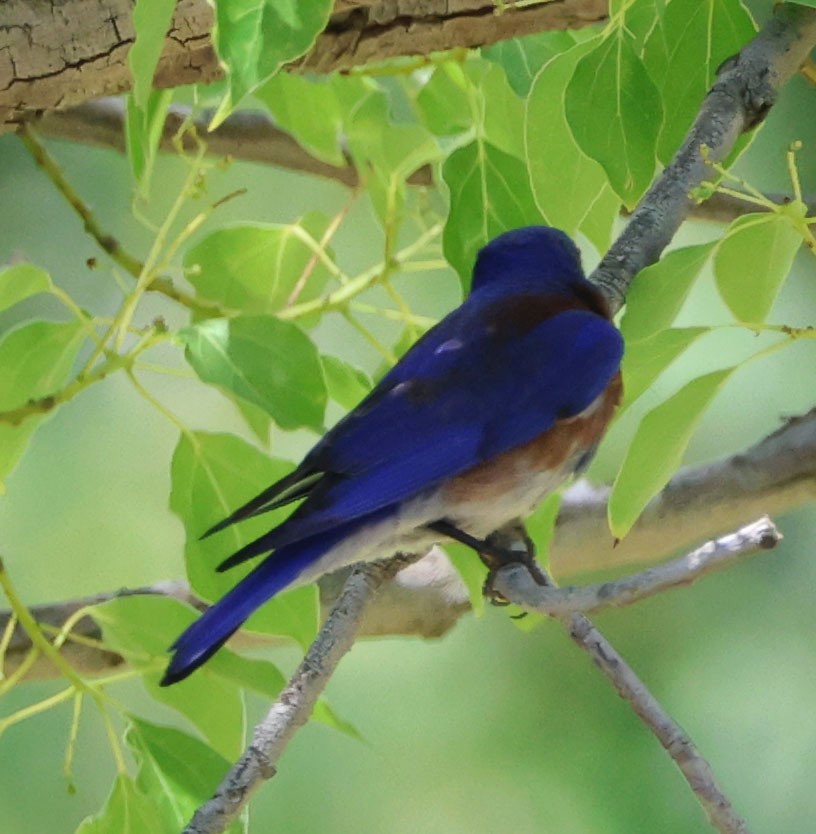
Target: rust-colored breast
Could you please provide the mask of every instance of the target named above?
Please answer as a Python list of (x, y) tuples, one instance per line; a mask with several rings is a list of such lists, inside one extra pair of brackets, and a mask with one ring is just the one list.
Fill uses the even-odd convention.
[(583, 454), (597, 445), (605, 432), (621, 399), (622, 389), (621, 375), (617, 372), (605, 391), (581, 414), (557, 422), (548, 430), (531, 441), (470, 469), (448, 482), (445, 488), (445, 496), (452, 501), (490, 501), (518, 489), (520, 481), (540, 472), (563, 472), (562, 479), (573, 473), (569, 467)]

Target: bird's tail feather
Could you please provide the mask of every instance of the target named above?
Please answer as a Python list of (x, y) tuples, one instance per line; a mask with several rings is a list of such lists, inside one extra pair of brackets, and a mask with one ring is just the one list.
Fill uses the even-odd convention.
[(255, 610), (295, 580), (307, 566), (318, 560), (334, 543), (334, 537), (307, 540), (280, 550), (268, 557), (179, 636), (172, 647), (173, 656), (160, 684), (166, 686), (181, 681), (209, 659), (247, 619)]

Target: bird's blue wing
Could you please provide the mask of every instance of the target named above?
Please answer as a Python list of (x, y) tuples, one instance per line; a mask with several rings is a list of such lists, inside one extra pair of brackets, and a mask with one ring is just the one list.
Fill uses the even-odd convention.
[(305, 501), (287, 521), (235, 554), (228, 565), (319, 533), (407, 499), (490, 458), (528, 442), (549, 429), (559, 419), (575, 416), (591, 404), (618, 370), (623, 346), (619, 332), (607, 319), (586, 310), (571, 309), (546, 317), (544, 306), (534, 324), (528, 308), (518, 307), (515, 312), (471, 309), (448, 320), (415, 345), (363, 403), (335, 427), (304, 460), (302, 470), (324, 472)]

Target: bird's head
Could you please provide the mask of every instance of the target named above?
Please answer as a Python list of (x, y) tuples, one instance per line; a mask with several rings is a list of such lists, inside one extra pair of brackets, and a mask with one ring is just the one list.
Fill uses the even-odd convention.
[(529, 287), (537, 292), (554, 293), (574, 292), (576, 288), (586, 283), (581, 264), (579, 250), (567, 234), (557, 229), (545, 226), (529, 226), (503, 233), (483, 247), (478, 253), (474, 267), (471, 292), (493, 284), (503, 292)]

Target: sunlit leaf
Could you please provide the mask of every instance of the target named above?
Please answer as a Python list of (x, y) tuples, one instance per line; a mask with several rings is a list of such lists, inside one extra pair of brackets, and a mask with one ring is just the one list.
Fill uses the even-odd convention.
[(680, 466), (684, 453), (694, 431), (709, 405), (735, 368), (727, 368), (694, 379), (644, 417), (633, 438), (612, 489), (608, 506), (610, 528), (617, 537), (622, 538), (628, 533), (650, 500), (660, 492)]
[(661, 373), (695, 341), (702, 335), (710, 331), (708, 327), (690, 327), (663, 330), (646, 339), (631, 342), (627, 342), (622, 364), (624, 399), (621, 410), (626, 408), (648, 389)]
[(340, 717), (329, 703), (324, 699), (319, 699), (315, 705), (311, 719), (359, 741), (364, 739), (356, 727), (350, 722)]
[[(162, 831), (177, 832), (184, 828), (200, 805), (212, 796), (231, 763), (207, 744), (173, 727), (158, 725), (130, 715), (130, 723), (124, 738), (140, 767), (135, 783), (143, 793), (151, 798), (161, 821)], [(245, 830), (245, 826), (240, 820), (226, 830), (232, 834)]]
[(741, 3), (730, 0), (671, 0), (645, 44), (644, 61), (663, 98), (665, 117), (658, 143), (658, 154), (661, 161), (668, 162), (679, 146), (698, 111), (704, 97), (714, 80), (718, 68), (725, 59), (736, 54), (755, 35), (755, 27), (749, 13)]
[(507, 230), (541, 222), (541, 216), (534, 202), (525, 165), (522, 161), (485, 143), (473, 142), (451, 154), (443, 165), (443, 177), (450, 191), (450, 211), (443, 235), (443, 246), (446, 257), (458, 272), (465, 286), (469, 285), (470, 276), (477, 252), (488, 241)]
[(305, 77), (282, 71), (269, 80), (255, 92), (254, 97), (265, 104), (274, 117), (277, 125), (295, 136), (301, 145), (320, 158), (334, 165), (343, 166), (347, 163), (343, 148), (345, 128), (354, 108), (365, 96), (376, 94), (370, 81), (364, 78), (333, 74), (327, 77)]
[(169, 833), (169, 828), (163, 824), (153, 798), (144, 794), (126, 774), (120, 774), (116, 778), (110, 795), (102, 811), (97, 815), (82, 821), (75, 834), (144, 834), (148, 832)]
[(662, 109), (659, 93), (625, 31), (616, 28), (607, 36), (595, 42), (594, 48), (579, 61), (567, 86), (565, 96), (566, 117), (576, 141), (584, 152), (603, 166), (613, 188), (628, 207), (632, 208), (651, 183), (656, 165), (655, 153), (658, 134), (662, 120)]
[(179, 336), (185, 346), (185, 356), (203, 381), (216, 385), (266, 410), (283, 429), (309, 427), (321, 432), (327, 396), (322, 368), (317, 350), (312, 342), (297, 326), (270, 316), (245, 316), (233, 319), (211, 319), (180, 331)]
[(129, 595), (110, 600), (94, 608), (92, 614), (102, 629), (106, 645), (124, 656), (132, 666), (141, 670), (144, 687), (154, 699), (176, 710), (194, 725), (224, 758), (233, 759), (242, 749), (245, 717), (243, 700), (239, 686), (215, 671), (222, 658), (217, 656), (188, 678), (170, 687), (160, 687), (159, 682), (163, 674), (170, 645), (198, 615), (191, 608), (172, 598), (152, 595)]
[(519, 96), (526, 97), (540, 68), (556, 55), (566, 51), (576, 43), (572, 33), (565, 31), (550, 31), (502, 41), (482, 49), (481, 53), (486, 59), (499, 64), (504, 68), (509, 84)]
[(362, 372), (335, 356), (324, 354), (321, 358), (329, 396), (345, 408), (350, 410), (358, 404), (369, 392), (372, 386), (371, 380)]
[[(269, 458), (238, 437), (226, 434), (195, 433), (181, 437), (172, 461), (170, 507), (183, 523), (186, 531), (185, 554), (188, 577), (197, 594), (210, 601), (218, 599), (249, 571), (251, 566), (240, 566), (226, 573), (216, 573), (216, 567), (231, 554), (283, 520), (287, 514), (287, 509), (278, 510), (243, 522), (204, 540), (199, 539), (203, 532), (291, 470), (293, 465), (284, 461)], [(250, 618), (246, 627), (259, 631), (290, 636), (302, 646), (307, 648), (316, 633), (319, 613), (315, 587), (307, 585), (277, 595)]]
[(153, 78), (160, 57), (165, 45), (165, 39), (170, 28), (176, 4), (176, 0), (136, 0), (132, 13), (132, 19), (136, 38), (128, 52), (128, 64), (133, 75), (133, 97), (137, 107), (143, 110), (146, 109), (152, 86)]
[(734, 221), (720, 244), (714, 259), (715, 274), (720, 295), (737, 318), (746, 322), (761, 322), (765, 320), (792, 266), (795, 256), (803, 241), (801, 235), (785, 215), (774, 213), (745, 215)]
[(213, 43), (220, 58), (227, 68), (229, 89), (212, 122), (211, 129), (221, 123), (242, 100), (245, 96), (271, 77), (285, 63), (291, 61), (307, 52), (326, 25), (333, 6), (332, 0), (311, 0), (307, 3), (300, 3), (295, 0), (216, 0), (216, 18), (212, 34)]
[(557, 56), (542, 67), (533, 84), (527, 101), (525, 124), (525, 148), (530, 181), (535, 200), (548, 224), (560, 228), (573, 237), (580, 229), (600, 251), (604, 251), (610, 243), (612, 226), (618, 214), (619, 199), (611, 188), (604, 169), (577, 145), (566, 119), (563, 95), (554, 95), (553, 90), (563, 90), (572, 75), (579, 60), (593, 48), (593, 42), (587, 42)]
[(665, 255), (656, 263), (641, 271), (627, 293), (625, 314), (620, 324), (627, 343), (649, 338), (657, 333), (670, 327), (684, 303), (700, 271), (715, 247), (716, 241), (673, 250)]
[(143, 195), (148, 193), (153, 169), (167, 114), (173, 95), (173, 89), (151, 91), (144, 105), (140, 106), (132, 95), (127, 98), (126, 127), (125, 136), (128, 157), (134, 177)]
[(355, 107), (347, 125), (347, 139), (349, 150), (360, 173), (378, 217), (384, 225), (391, 226), (401, 217), (405, 199), (405, 183), (409, 177), (430, 162), (440, 157), (439, 147), (430, 132), (422, 125), (415, 123), (397, 123), (391, 115), (389, 101), (384, 94), (367, 96)]
[(16, 265), (0, 269), (0, 311), (7, 309), (27, 298), (37, 294), (48, 292), (52, 286), (50, 275), (42, 269), (29, 263), (21, 263)]
[[(218, 229), (210, 234), (187, 252), (184, 263), (187, 277), (200, 295), (229, 309), (240, 310), (251, 314), (279, 312), (293, 300), (301, 303), (321, 296), (329, 276), (328, 268), (316, 251), (329, 223), (325, 215), (313, 211), (293, 224), (264, 224), (256, 223)], [(331, 251), (325, 251), (325, 258), (332, 260)]]
[[(39, 400), (56, 393), (68, 378), (85, 337), (82, 325), (77, 322), (63, 323), (36, 321), (10, 331), (0, 342), (0, 414), (18, 409), (32, 400)], [(3, 480), (15, 467), (26, 448), (35, 430), (48, 417), (45, 412), (37, 411), (14, 420), (0, 418), (0, 495), (5, 491)], [(43, 279), (23, 271), (28, 288), (41, 285)]]

